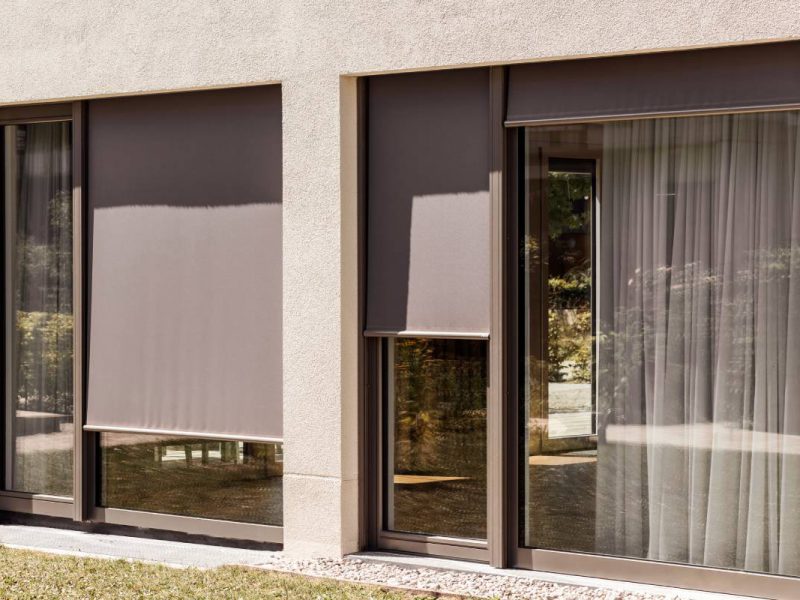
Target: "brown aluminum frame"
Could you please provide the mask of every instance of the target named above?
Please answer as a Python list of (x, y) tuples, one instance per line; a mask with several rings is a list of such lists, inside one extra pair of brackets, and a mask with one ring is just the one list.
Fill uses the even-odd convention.
[(172, 531), (193, 535), (201, 535), (225, 539), (245, 540), (273, 544), (283, 544), (283, 527), (198, 517), (192, 517), (126, 509), (95, 507), (91, 513), (93, 522), (159, 530)]
[[(82, 521), (135, 527), (209, 536), (224, 539), (253, 541), (274, 544), (283, 544), (283, 526), (252, 523), (129, 509), (101, 506), (99, 502), (100, 474), (98, 458), (99, 439), (103, 432), (84, 430), (84, 435), (88, 440), (84, 483), (87, 487), (89, 494), (84, 497), (83, 509), (86, 515)], [(183, 437), (198, 439), (196, 435), (187, 436), (179, 434), (174, 434), (176, 438)]]
[[(521, 351), (519, 344), (520, 287), (518, 266), (513, 266), (508, 273), (508, 296), (509, 322), (507, 351), (513, 359), (508, 360), (508, 378), (512, 408), (509, 413), (506, 449), (510, 456), (510, 470), (507, 538), (512, 548), (507, 566), (531, 570), (618, 580), (647, 584), (662, 585), (692, 590), (743, 595), (781, 600), (797, 598), (800, 588), (800, 577), (795, 577), (737, 570), (577, 552), (549, 550), (526, 547), (521, 542), (520, 518), (522, 471), (521, 453), (517, 443), (521, 428), (519, 412), (519, 362)], [(524, 198), (524, 185), (519, 168), (524, 157), (519, 145), (526, 128), (550, 123), (508, 126), (506, 133), (509, 151), (506, 172), (510, 184), (508, 194), (510, 223), (519, 223), (519, 204)], [(519, 232), (516, 226), (510, 228), (506, 253), (515, 257), (519, 247)], [(678, 114), (656, 115), (663, 118), (699, 116), (696, 112)], [(596, 120), (575, 119), (563, 124), (587, 124)], [(787, 106), (785, 110), (796, 110), (795, 106)], [(653, 118), (652, 114), (636, 118)], [(712, 111), (707, 114), (719, 114)]]
[[(76, 468), (80, 453), (78, 449), (82, 400), (82, 384), (78, 374), (81, 367), (81, 345), (80, 312), (82, 293), (79, 279), (73, 281), (73, 314), (75, 319), (73, 329), (73, 370), (75, 374), (73, 384), (73, 424), (75, 432), (73, 478), (73, 497), (64, 497), (45, 494), (0, 490), (0, 510), (29, 513), (70, 519), (74, 517), (80, 472)], [(26, 106), (10, 106), (0, 108), (0, 126), (53, 122), (72, 122), (73, 182), (73, 212), (78, 207), (78, 212), (73, 214), (73, 251), (81, 244), (79, 223), (81, 178), (75, 171), (76, 150), (80, 145), (76, 128), (76, 113), (79, 103), (58, 103)], [(73, 278), (76, 268), (80, 272), (81, 253), (73, 254)], [(6, 410), (4, 409), (2, 418), (5, 425)], [(4, 335), (7, 325), (4, 319), (3, 327)], [(4, 369), (3, 376), (4, 381), (7, 375)], [(8, 399), (3, 399), (3, 407)], [(3, 445), (5, 454), (5, 439)]]
[[(520, 199), (519, 138), (523, 127), (553, 123), (504, 123), (507, 89), (507, 67), (490, 67), (490, 110), (491, 162), (490, 191), (492, 210), (491, 275), (492, 279), (491, 326), (489, 340), (489, 393), (487, 399), (487, 450), (488, 504), (486, 545), (477, 548), (467, 540), (381, 531), (380, 414), (381, 374), (380, 339), (364, 334), (360, 402), (360, 497), (361, 547), (382, 549), (487, 562), (498, 568), (509, 567), (683, 588), (701, 591), (741, 594), (777, 599), (798, 597), (800, 578), (629, 558), (529, 548), (520, 543), (520, 471), (518, 395), (519, 357), (518, 204)], [(359, 267), (364, 273), (366, 262), (366, 184), (367, 161), (365, 152), (359, 154)], [(369, 77), (360, 81), (359, 110), (359, 144), (362, 149), (366, 147), (367, 90)], [(694, 112), (685, 114), (642, 115), (635, 118), (698, 116)], [(599, 119), (574, 119), (560, 124), (593, 123)], [(364, 303), (364, 276), (362, 272), (360, 301)], [(361, 328), (365, 328), (362, 305)], [(784, 110), (797, 108), (787, 105)]]
[[(358, 346), (358, 367), (357, 392), (358, 396), (357, 425), (359, 447), (358, 456), (358, 492), (359, 548), (372, 547), (378, 544), (372, 537), (373, 529), (370, 524), (376, 519), (373, 508), (377, 506), (373, 500), (371, 486), (365, 484), (364, 474), (373, 472), (377, 451), (369, 445), (369, 425), (372, 421), (369, 401), (371, 385), (371, 376), (375, 372), (367, 358), (374, 355), (369, 346), (376, 342), (359, 335)], [(366, 319), (366, 231), (367, 213), (366, 200), (367, 178), (367, 148), (366, 125), (368, 117), (368, 78), (361, 77), (356, 80), (356, 98), (357, 190), (356, 206), (357, 220), (357, 281), (358, 297), (357, 320), (358, 326), (362, 327)]]
[[(506, 67), (491, 67), (489, 71), (489, 106), (488, 115), (491, 149), (489, 183), (491, 211), (491, 335), (442, 332), (383, 332), (367, 331), (364, 316), (364, 275), (366, 264), (366, 231), (367, 119), (369, 78), (361, 78), (359, 86), (359, 205), (360, 289), (360, 322), (363, 333), (360, 415), (361, 447), (360, 453), (361, 547), (449, 557), (489, 563), (499, 567), (506, 565), (510, 546), (506, 543), (508, 462), (504, 452), (494, 452), (493, 448), (502, 448), (507, 435), (506, 418), (508, 402), (504, 344), (505, 318), (505, 247), (508, 243), (506, 225), (505, 175), (506, 133), (503, 123), (506, 106)], [(381, 339), (390, 337), (436, 337), (440, 338), (488, 340), (487, 439), (487, 540), (480, 540), (390, 531), (383, 529), (383, 507), (382, 372)]]
[(74, 468), (75, 480), (73, 486), (74, 508), (73, 520), (81, 522), (88, 519), (90, 499), (94, 497), (95, 477), (87, 474), (94, 474), (94, 451), (91, 434), (82, 430), (85, 419), (85, 384), (86, 378), (88, 338), (85, 325), (88, 321), (88, 308), (83, 299), (88, 297), (87, 279), (84, 275), (84, 266), (87, 262), (87, 249), (84, 240), (84, 233), (87, 229), (88, 217), (85, 198), (87, 135), (87, 108), (85, 102), (74, 102), (73, 107), (73, 223), (74, 230), (73, 243), (73, 288), (76, 292), (74, 300), (74, 329), (76, 333), (74, 340), (74, 349), (75, 361), (73, 374), (76, 400), (75, 411), (76, 435), (74, 449)]
[(503, 125), (506, 109), (506, 91), (507, 69), (503, 67), (491, 67), (490, 72), (489, 114), (490, 148), (491, 256), (490, 276), (491, 280), (491, 306), (489, 352), (489, 391), (487, 401), (487, 536), (489, 544), (489, 563), (497, 568), (507, 566), (509, 548), (507, 541), (508, 515), (506, 508), (508, 504), (509, 458), (505, 441), (509, 437), (508, 422), (509, 404), (508, 385), (508, 372), (506, 344), (508, 337), (507, 305), (508, 281), (508, 257), (505, 251), (509, 241), (507, 206), (506, 141), (507, 135)]
[(88, 295), (87, 282), (84, 272), (87, 256), (84, 232), (87, 226), (87, 199), (85, 187), (86, 175), (87, 103), (82, 101), (67, 103), (4, 107), (0, 108), (0, 126), (41, 122), (72, 121), (73, 235), (73, 273), (74, 353), (73, 361), (74, 397), (73, 419), (75, 430), (73, 480), (73, 497), (65, 497), (0, 490), (0, 510), (63, 518), (85, 523), (92, 522), (204, 535), (217, 538), (253, 541), (274, 544), (283, 544), (283, 527), (104, 507), (98, 506), (98, 477), (97, 448), (99, 432), (85, 430), (85, 389), (88, 343), (86, 326), (89, 311), (83, 300)]

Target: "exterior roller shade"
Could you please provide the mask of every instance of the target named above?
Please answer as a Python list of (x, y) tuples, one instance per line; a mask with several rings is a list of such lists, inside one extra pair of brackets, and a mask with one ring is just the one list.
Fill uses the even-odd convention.
[(87, 429), (167, 432), (213, 438), (270, 440), (282, 438), (281, 99), (280, 86), (251, 88), (91, 101), (88, 110), (88, 183), (90, 268), (89, 361), (87, 405)]
[(402, 334), (488, 336), (490, 320), (490, 237), (491, 233), (489, 185), (490, 151), (489, 126), (489, 69), (470, 69), (454, 71), (372, 77), (368, 84), (368, 211), (367, 334), (380, 335)]
[(688, 112), (720, 112), (743, 109), (767, 109), (788, 104), (800, 104), (800, 42), (779, 43), (631, 56), (549, 62), (511, 66), (509, 74), (507, 125), (514, 125)]

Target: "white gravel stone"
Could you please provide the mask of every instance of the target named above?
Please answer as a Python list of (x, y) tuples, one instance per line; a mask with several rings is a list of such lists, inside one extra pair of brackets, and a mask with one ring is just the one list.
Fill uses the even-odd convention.
[(574, 600), (668, 600), (677, 596), (652, 593), (629, 592), (599, 587), (575, 586), (508, 574), (491, 574), (420, 567), (411, 567), (382, 561), (378, 562), (351, 557), (340, 560), (321, 559), (317, 560), (293, 560), (276, 553), (259, 567), (268, 569), (345, 581), (442, 594), (511, 600), (544, 599)]
[(366, 584), (407, 589), (438, 594), (519, 600), (525, 599), (652, 600), (712, 600), (738, 600), (733, 596), (700, 593), (587, 579), (593, 586), (578, 585), (583, 579), (523, 571), (493, 570), (484, 565), (474, 565), (466, 568), (456, 561), (408, 556), (395, 556), (383, 553), (347, 557), (341, 560), (321, 559), (292, 559), (282, 552), (190, 543), (13, 524), (0, 524), (0, 545), (63, 554), (155, 562), (182, 567), (212, 568), (233, 564)]

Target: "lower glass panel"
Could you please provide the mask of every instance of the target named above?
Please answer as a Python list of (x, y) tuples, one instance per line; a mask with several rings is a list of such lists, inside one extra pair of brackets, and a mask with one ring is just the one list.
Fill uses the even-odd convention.
[(270, 525), (282, 525), (282, 479), (283, 463), (282, 444), (203, 440), (150, 434), (102, 433), (100, 439), (101, 490), (100, 505), (106, 507)]
[(385, 474), (384, 528), (394, 531), (479, 539), (486, 538), (486, 445), (487, 341), (407, 338), (387, 339), (385, 347), (387, 378), (385, 394)]
[[(800, 112), (788, 111), (529, 128), (525, 137), (526, 191), (521, 205), (523, 246), (521, 337), (523, 357), (522, 546), (800, 576), (800, 280)], [(597, 190), (593, 189), (591, 171), (596, 170)]]
[(6, 313), (5, 372), (6, 397), (5, 490), (61, 496), (73, 496), (73, 322), (72, 247), (73, 241), (71, 151), (71, 124), (67, 122), (4, 126), (4, 153)]

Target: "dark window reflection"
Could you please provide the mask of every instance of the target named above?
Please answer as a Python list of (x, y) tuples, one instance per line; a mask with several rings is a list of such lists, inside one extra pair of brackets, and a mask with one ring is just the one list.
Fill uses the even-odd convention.
[(385, 524), (389, 530), (471, 538), (486, 538), (486, 427), (487, 345), (485, 341), (398, 338), (387, 342), (389, 380), (387, 392), (387, 471), (392, 478), (386, 485)]
[(274, 525), (282, 525), (282, 483), (283, 457), (281, 444), (232, 441), (217, 441), (144, 434), (104, 433), (101, 437), (101, 506), (205, 518)]
[(72, 496), (73, 450), (73, 382), (72, 233), (71, 125), (67, 121), (4, 127), (4, 160), (6, 307), (6, 398), (6, 489), (62, 496)]
[(593, 431), (593, 409), (591, 385), (593, 344), (591, 292), (592, 276), (591, 208), (593, 197), (594, 161), (551, 159), (547, 182), (548, 193), (547, 244), (547, 322), (546, 331), (548, 382), (546, 399), (548, 410), (547, 442), (591, 435)]

